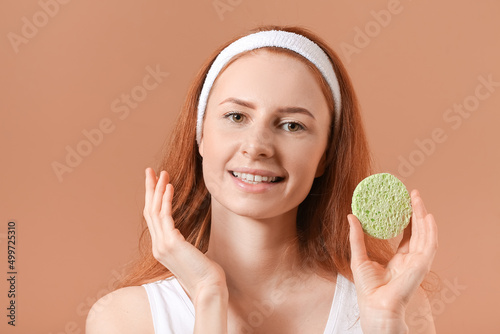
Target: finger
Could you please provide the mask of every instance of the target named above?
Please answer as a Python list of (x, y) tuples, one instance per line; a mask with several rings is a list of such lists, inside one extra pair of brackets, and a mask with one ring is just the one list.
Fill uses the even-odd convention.
[(419, 232), (418, 225), (419, 219), (417, 216), (417, 212), (416, 208), (418, 200), (417, 198), (419, 197), (419, 192), (415, 189), (411, 192), (411, 196), (412, 216), (411, 218), (412, 222), (412, 226), (410, 244), (410, 249), (415, 249), (415, 245), (418, 244), (419, 236)]
[(417, 191), (414, 191), (412, 201), (413, 210), (412, 221), (413, 228), (412, 229), (412, 238), (410, 246), (410, 250), (417, 251), (422, 251), (425, 247), (427, 240), (428, 228), (425, 217), (427, 216), (427, 211), (422, 200)]
[(415, 209), (414, 212), (417, 218), (423, 218), (427, 215), (427, 211), (419, 193), (418, 190), (414, 189), (412, 192), (412, 203), (414, 199), (418, 201), (419, 199), (420, 203), (421, 204), (414, 208)]
[(160, 176), (157, 183), (155, 188), (154, 193), (151, 210), (154, 214), (158, 214), (161, 210), (162, 198), (165, 191), (166, 185), (168, 182), (168, 175), (165, 171), (161, 171)]
[(153, 199), (154, 191), (154, 190), (156, 183), (154, 180), (155, 176), (154, 170), (148, 167), (145, 171), (145, 212), (148, 212)]
[(418, 270), (414, 271), (411, 276), (410, 282), (413, 282), (413, 285), (416, 286), (420, 284), (430, 270), (437, 250), (437, 227), (435, 223), (434, 218), (432, 214), (427, 214), (425, 218), (421, 222), (422, 228), (425, 232), (420, 234), (422, 241), (422, 243), (417, 246), (422, 248), (416, 248), (410, 251), (418, 255), (419, 260), (418, 261)]
[(415, 188), (411, 193), (411, 197), (412, 215), (411, 219), (412, 221), (412, 228), (411, 233), (412, 231), (413, 240), (416, 240), (418, 237), (417, 224), (416, 226), (415, 220), (417, 219), (416, 215), (415, 206), (416, 198), (419, 194), (417, 190)]
[(146, 176), (145, 179), (145, 186), (146, 190), (145, 199), (145, 204), (143, 214), (145, 218), (152, 241), (154, 243), (156, 238), (157, 232), (154, 224), (151, 218), (150, 209), (151, 211), (151, 205), (153, 200), (154, 190), (156, 183), (154, 180), (156, 178), (154, 170), (148, 167), (145, 171)]
[(426, 254), (430, 257), (431, 261), (434, 257), (438, 247), (438, 229), (433, 215), (432, 214), (428, 214), (426, 218), (426, 221), (428, 228), (427, 243), (426, 241), (425, 250)]
[(349, 233), (351, 252), (351, 267), (355, 267), (369, 259), (366, 252), (366, 248), (364, 240), (364, 233), (360, 223), (356, 216), (352, 214), (348, 214), (348, 218), (350, 229)]
[(167, 231), (170, 231), (174, 229), (174, 223), (172, 217), (172, 202), (174, 190), (173, 185), (169, 183), (170, 184), (167, 184), (165, 192), (162, 199), (162, 207), (160, 212), (160, 216), (165, 218), (163, 222), (165, 227)]
[(408, 225), (405, 229), (404, 232), (403, 237), (400, 242), (397, 251), (397, 253), (405, 254), (409, 252), (409, 248), (412, 232), (412, 220), (411, 217)]

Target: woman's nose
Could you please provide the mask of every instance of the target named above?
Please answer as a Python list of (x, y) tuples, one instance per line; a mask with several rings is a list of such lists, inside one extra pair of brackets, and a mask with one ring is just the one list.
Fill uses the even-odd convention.
[(252, 159), (267, 158), (274, 156), (274, 145), (272, 131), (271, 129), (261, 126), (255, 124), (242, 136), (241, 141), (241, 149), (242, 153)]

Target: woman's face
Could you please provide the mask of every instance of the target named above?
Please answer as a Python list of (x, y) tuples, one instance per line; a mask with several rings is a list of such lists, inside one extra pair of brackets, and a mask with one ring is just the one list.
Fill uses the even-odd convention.
[(326, 101), (319, 84), (310, 69), (300, 61), (286, 54), (276, 54), (260, 49), (255, 55), (248, 54), (235, 61), (220, 74), (213, 87), (208, 101), (199, 151), (203, 159), (203, 172), (205, 183), (213, 201), (235, 214), (259, 219), (275, 217), (296, 208), (306, 197), (316, 176), (321, 176), (331, 116)]

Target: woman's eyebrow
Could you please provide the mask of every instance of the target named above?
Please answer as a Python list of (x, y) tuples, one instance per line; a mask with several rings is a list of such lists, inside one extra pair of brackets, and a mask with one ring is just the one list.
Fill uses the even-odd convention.
[[(314, 115), (308, 110), (306, 108), (298, 107), (281, 107), (283, 108), (278, 108), (277, 112), (282, 113), (299, 113), (307, 115), (314, 119), (315, 119)], [(229, 97), (221, 102), (219, 105), (221, 105), (225, 103), (232, 103), (240, 105), (244, 107), (255, 109), (255, 105), (253, 103), (236, 98), (232, 97)]]
[(255, 108), (254, 104), (253, 104), (250, 102), (242, 100), (237, 98), (231, 97), (229, 97), (221, 102), (219, 105), (221, 105), (225, 103), (233, 103), (246, 107), (251, 108)]

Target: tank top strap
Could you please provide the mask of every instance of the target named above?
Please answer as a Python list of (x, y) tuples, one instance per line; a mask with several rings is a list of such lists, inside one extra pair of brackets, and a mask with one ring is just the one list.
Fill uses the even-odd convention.
[(359, 311), (357, 301), (357, 296), (354, 284), (341, 274), (337, 274), (337, 281), (330, 313), (327, 324), (325, 328), (324, 334), (363, 334), (360, 326), (359, 317)]
[(155, 334), (168, 334), (193, 333), (194, 329), (195, 315), (194, 306), (180, 284), (174, 276), (169, 278), (150, 283), (141, 284), (146, 290), (148, 297), (154, 325)]

